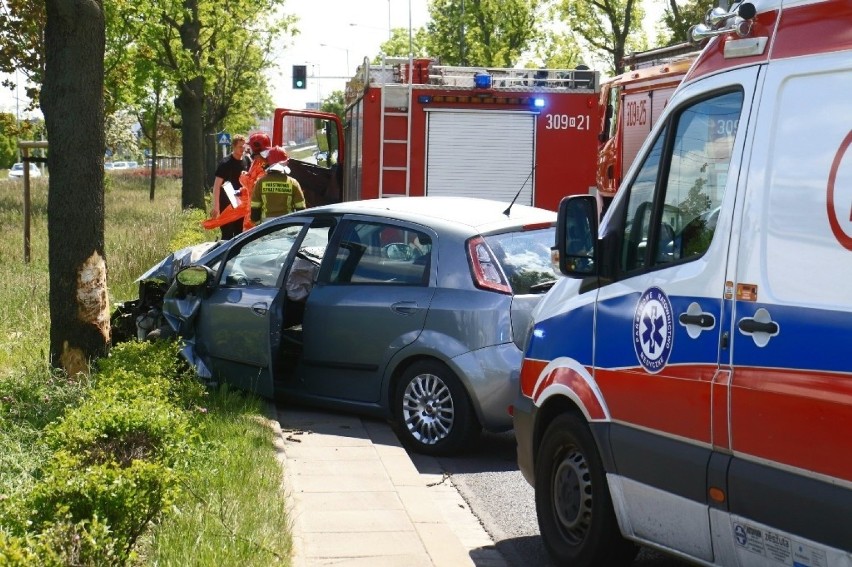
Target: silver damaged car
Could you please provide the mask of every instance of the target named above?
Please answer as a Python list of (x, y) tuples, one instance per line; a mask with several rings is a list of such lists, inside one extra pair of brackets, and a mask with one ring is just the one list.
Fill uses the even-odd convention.
[(184, 354), (203, 378), (220, 380), (280, 401), (295, 401), (390, 418), (406, 446), (425, 454), (452, 454), (464, 448), (483, 429), (500, 431), (512, 428), (509, 410), (515, 394), (531, 310), (558, 277), (550, 262), (556, 214), (547, 210), (480, 199), (456, 197), (401, 197), (326, 205), (269, 220), (230, 241), (204, 245), (175, 253), (140, 278), (140, 299), (122, 305), (113, 316), (115, 336), (157, 337), (178, 334), (184, 339)]

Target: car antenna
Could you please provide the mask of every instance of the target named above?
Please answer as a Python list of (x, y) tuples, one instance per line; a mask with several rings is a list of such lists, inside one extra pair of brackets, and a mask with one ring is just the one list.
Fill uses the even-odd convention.
[(536, 168), (536, 164), (533, 165), (529, 174), (523, 183), (507, 208), (503, 213), (505, 216), (509, 217), (511, 208), (519, 196), (523, 188), (531, 177)]

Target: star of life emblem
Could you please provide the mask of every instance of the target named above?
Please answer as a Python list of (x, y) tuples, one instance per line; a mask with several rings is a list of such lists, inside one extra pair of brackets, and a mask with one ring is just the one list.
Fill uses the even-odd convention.
[(657, 287), (651, 287), (645, 291), (639, 300), (634, 316), (633, 327), (633, 335), (634, 349), (641, 365), (650, 373), (658, 373), (665, 367), (671, 354), (673, 338), (673, 312), (671, 304), (665, 293)]

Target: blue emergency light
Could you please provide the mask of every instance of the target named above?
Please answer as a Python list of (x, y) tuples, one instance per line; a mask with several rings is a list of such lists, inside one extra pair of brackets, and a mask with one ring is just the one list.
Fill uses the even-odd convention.
[(545, 100), (542, 98), (533, 98), (532, 104), (533, 103), (534, 108), (543, 108), (545, 105)]
[(474, 86), (477, 88), (486, 89), (491, 88), (492, 80), (491, 75), (487, 73), (483, 72), (479, 72), (474, 75)]

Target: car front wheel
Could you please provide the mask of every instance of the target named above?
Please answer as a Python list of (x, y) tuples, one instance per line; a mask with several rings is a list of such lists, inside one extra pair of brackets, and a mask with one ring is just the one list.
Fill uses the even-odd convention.
[(469, 443), (478, 430), (478, 423), (466, 391), (457, 376), (441, 362), (430, 360), (424, 360), (415, 363), (405, 371), (397, 385), (394, 401), (397, 430), (404, 444), (417, 452), (430, 455), (446, 455), (456, 453)]
[(602, 463), (593, 437), (585, 422), (573, 414), (562, 414), (548, 426), (539, 449), (535, 469), (535, 500), (539, 526), (546, 548), (556, 563), (581, 567), (630, 565), (638, 550), (636, 546), (622, 537), (616, 519)]

